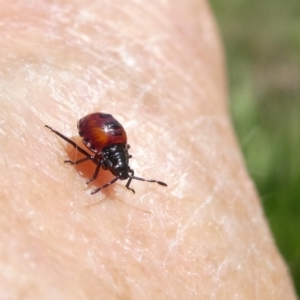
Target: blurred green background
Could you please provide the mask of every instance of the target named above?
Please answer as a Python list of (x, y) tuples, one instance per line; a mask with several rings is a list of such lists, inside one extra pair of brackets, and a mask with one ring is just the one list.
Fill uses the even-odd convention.
[(215, 13), (226, 49), (230, 94), (230, 108), (235, 128), (250, 174), (254, 180), (261, 197), (265, 212), (279, 248), (290, 268), (298, 294), (300, 296), (300, 0), (275, 1), (271, 0), (242, 0), (238, 1), (218, 0), (209, 0)]

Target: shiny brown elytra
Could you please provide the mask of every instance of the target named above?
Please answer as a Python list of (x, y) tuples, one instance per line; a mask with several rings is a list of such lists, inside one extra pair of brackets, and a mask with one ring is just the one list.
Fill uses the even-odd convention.
[(93, 176), (87, 181), (87, 185), (97, 178), (100, 168), (110, 171), (115, 177), (109, 182), (91, 192), (91, 194), (94, 194), (114, 183), (118, 180), (127, 180), (125, 187), (135, 193), (135, 192), (130, 186), (132, 179), (149, 182), (155, 182), (163, 186), (167, 186), (167, 184), (163, 182), (151, 179), (145, 179), (140, 177), (134, 176), (134, 172), (129, 165), (129, 160), (132, 156), (127, 152), (130, 147), (127, 143), (127, 136), (123, 127), (112, 115), (100, 112), (96, 112), (88, 115), (79, 120), (77, 126), (79, 134), (81, 137), (85, 146), (95, 154), (91, 155), (66, 136), (46, 125), (44, 126), (73, 146), (78, 151), (85, 155), (85, 157), (76, 161), (66, 160), (65, 163), (76, 165), (91, 160), (96, 166)]

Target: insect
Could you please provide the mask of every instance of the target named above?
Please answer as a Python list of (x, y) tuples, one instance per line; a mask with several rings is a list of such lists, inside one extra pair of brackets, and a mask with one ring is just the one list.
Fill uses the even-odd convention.
[(130, 188), (130, 185), (133, 179), (143, 181), (156, 183), (163, 186), (167, 186), (167, 184), (163, 182), (151, 179), (145, 179), (134, 175), (134, 170), (131, 169), (129, 165), (129, 160), (132, 156), (128, 152), (130, 146), (127, 142), (127, 136), (123, 126), (111, 115), (106, 113), (99, 112), (88, 115), (79, 120), (77, 124), (78, 132), (82, 139), (85, 146), (95, 154), (91, 155), (66, 136), (46, 125), (44, 126), (70, 144), (77, 150), (82, 153), (85, 157), (76, 161), (66, 160), (64, 162), (72, 165), (76, 165), (91, 160), (96, 166), (93, 175), (86, 183), (87, 185), (96, 179), (101, 168), (105, 170), (109, 170), (115, 177), (109, 182), (91, 192), (92, 195), (114, 183), (118, 180), (127, 180), (125, 187), (135, 193), (134, 189)]

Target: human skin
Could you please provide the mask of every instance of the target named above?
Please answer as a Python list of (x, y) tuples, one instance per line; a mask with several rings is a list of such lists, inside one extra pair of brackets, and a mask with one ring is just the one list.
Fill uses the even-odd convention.
[[(253, 184), (247, 173), (233, 131), (227, 108), (226, 80), (222, 48), (213, 18), (206, 2), (201, 1), (145, 1), (90, 1), (22, 2), (2, 1), (0, 16), (1, 49), (0, 130), (1, 159), (0, 270), (0, 299), (296, 299), (286, 266), (277, 250), (267, 224)], [(87, 188), (84, 184), (91, 176), (95, 166), (89, 162), (76, 168), (63, 164), (64, 160), (80, 156), (77, 152), (43, 126), (48, 124), (78, 142), (76, 123), (82, 116), (95, 111), (111, 113), (126, 127), (132, 157), (130, 164), (136, 175), (166, 182), (168, 187), (137, 181), (132, 182), (136, 195), (125, 188), (125, 182), (120, 181), (91, 197), (90, 191), (109, 181), (113, 177), (107, 172), (101, 171), (99, 178)]]

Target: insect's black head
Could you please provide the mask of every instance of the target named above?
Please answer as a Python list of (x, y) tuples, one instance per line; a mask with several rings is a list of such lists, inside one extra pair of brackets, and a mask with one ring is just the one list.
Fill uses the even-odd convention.
[(104, 160), (105, 168), (111, 171), (111, 173), (117, 177), (122, 180), (125, 180), (129, 178), (129, 173), (130, 169), (129, 164), (129, 156), (127, 148), (125, 144), (115, 144), (113, 145), (107, 146), (107, 147), (103, 149), (102, 155)]
[(126, 166), (118, 166), (116, 167), (112, 170), (111, 171), (115, 176), (122, 180), (124, 180), (128, 179), (129, 175), (128, 173), (129, 169), (128, 165)]

